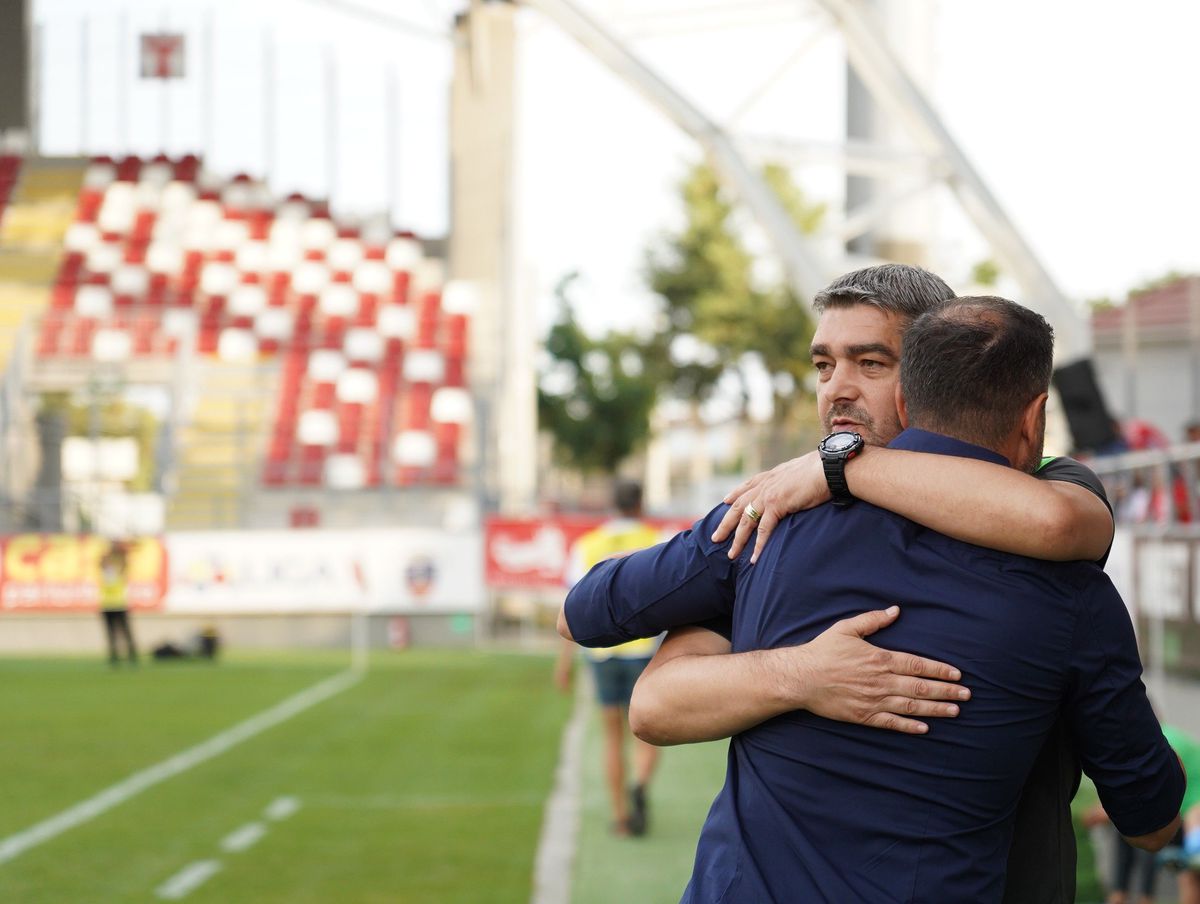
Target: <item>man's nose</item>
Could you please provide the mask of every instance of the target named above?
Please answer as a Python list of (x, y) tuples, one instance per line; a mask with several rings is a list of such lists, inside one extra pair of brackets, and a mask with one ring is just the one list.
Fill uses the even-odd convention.
[(840, 400), (856, 400), (859, 396), (859, 388), (850, 368), (843, 366), (834, 367), (832, 375), (825, 385), (825, 393), (830, 402), (836, 402)]

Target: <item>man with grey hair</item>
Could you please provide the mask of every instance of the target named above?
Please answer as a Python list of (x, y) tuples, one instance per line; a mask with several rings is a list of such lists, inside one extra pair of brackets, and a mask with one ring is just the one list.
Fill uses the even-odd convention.
[[(785, 709), (781, 715), (737, 735), (731, 745), (729, 777), (707, 820), (685, 901), (1000, 901), (1005, 887), (1004, 863), (1020, 788), (1063, 706), (1083, 757), (1119, 829), (1147, 848), (1162, 845), (1176, 829), (1183, 777), (1145, 699), (1132, 632), (1124, 606), (1095, 564), (1054, 564), (996, 553), (952, 539), (852, 497), (831, 478), (835, 503), (788, 518), (756, 568), (745, 553), (733, 559), (709, 535), (725, 512), (720, 508), (665, 546), (593, 570), (570, 594), (560, 624), (585, 643), (605, 643), (690, 620), (729, 619), (734, 656), (776, 653), (828, 632), (830, 622), (900, 597), (908, 614), (879, 636), (885, 646), (960, 660), (974, 703), (918, 741)], [(960, 459), (1033, 469), (1039, 462), (1052, 341), (1045, 321), (1009, 301), (962, 299), (919, 319), (907, 338), (898, 418), (906, 421), (905, 396), (914, 400), (912, 427), (893, 441), (894, 448), (939, 456), (948, 464)], [(864, 355), (886, 358), (889, 312), (861, 304), (825, 312), (813, 342), (822, 381), (878, 379), (858, 372)], [(863, 447), (860, 434), (836, 430), (822, 445), (839, 452)]]
[[(897, 263), (859, 270), (839, 278), (814, 300), (821, 314), (813, 344), (813, 361), (818, 374), (818, 411), (828, 431), (857, 431), (868, 443), (843, 466), (854, 495), (948, 535), (984, 546), (1051, 559), (1100, 558), (1111, 540), (1112, 521), (1095, 477), (1073, 461), (1058, 459), (1032, 477), (984, 462), (882, 448), (900, 431), (895, 396), (902, 334), (914, 318), (954, 295), (947, 285), (930, 272)], [(801, 708), (835, 719), (906, 732), (927, 732), (926, 718), (954, 716), (960, 697), (939, 680), (954, 680), (955, 672), (932, 669), (928, 660), (891, 654), (871, 646), (862, 638), (896, 621), (895, 610), (870, 611), (840, 622), (805, 645), (729, 655), (728, 625), (691, 626), (680, 619), (638, 686), (631, 715), (635, 730), (659, 744), (727, 737), (782, 713)], [(1051, 743), (1035, 767), (1018, 817), (1020, 846), (1014, 849), (1008, 877), (1013, 902), (1062, 901), (1073, 899), (1074, 841), (1067, 811), (1076, 772), (1073, 759)], [(715, 538), (721, 541), (754, 499), (765, 509), (764, 526), (776, 509), (753, 494), (773, 491), (787, 511), (813, 506), (830, 498), (822, 461), (815, 453), (770, 473), (740, 488), (726, 500), (733, 503)], [(746, 539), (741, 526), (731, 556)]]

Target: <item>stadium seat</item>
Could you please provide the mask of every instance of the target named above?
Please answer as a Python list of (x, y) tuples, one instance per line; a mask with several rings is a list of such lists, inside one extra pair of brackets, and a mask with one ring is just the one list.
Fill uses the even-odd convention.
[[(441, 262), (424, 257), (421, 243), (409, 234), (396, 234), (378, 217), (358, 226), (338, 225), (325, 204), (296, 194), (276, 202), (263, 184), (243, 175), (222, 179), (191, 155), (177, 159), (95, 158), (87, 168), (36, 343), (37, 354), (116, 362), (173, 354), (182, 342), (226, 362), (278, 361), (279, 383), (263, 455), (262, 482), (268, 487), (309, 486), (356, 488), (384, 483), (453, 482), (458, 474), (457, 448), (475, 405), (464, 383), (468, 319), (478, 302), (470, 284), (443, 281)], [(0, 200), (15, 183), (18, 160), (0, 157)], [(380, 470), (388, 460), (398, 471)]]

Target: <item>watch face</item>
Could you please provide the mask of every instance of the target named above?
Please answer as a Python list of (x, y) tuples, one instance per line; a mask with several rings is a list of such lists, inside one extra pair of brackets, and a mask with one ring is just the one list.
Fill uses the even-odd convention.
[(853, 433), (847, 432), (839, 432), (831, 434), (827, 437), (823, 444), (825, 451), (832, 453), (839, 453), (845, 451), (854, 447), (859, 441), (858, 437)]

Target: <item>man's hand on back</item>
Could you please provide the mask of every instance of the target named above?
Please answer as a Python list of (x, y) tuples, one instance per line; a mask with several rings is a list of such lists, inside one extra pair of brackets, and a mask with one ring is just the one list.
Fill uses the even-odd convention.
[(953, 701), (969, 700), (970, 690), (952, 683), (961, 679), (961, 672), (949, 665), (911, 654), (885, 650), (863, 639), (893, 622), (899, 615), (898, 605), (841, 620), (808, 643), (794, 649), (797, 687), (803, 690), (800, 699), (804, 709), (826, 718), (919, 735), (929, 729), (920, 717), (954, 717), (960, 710)]
[(957, 702), (970, 698), (969, 690), (953, 683), (962, 677), (956, 668), (922, 657), (880, 649), (863, 639), (895, 621), (900, 611), (894, 606), (839, 621), (809, 642), (798, 646), (733, 653), (727, 640), (714, 632), (696, 627), (672, 630), (636, 684), (629, 719), (636, 735), (651, 744), (668, 745), (728, 738), (783, 713), (803, 709), (831, 719), (919, 735), (929, 730), (921, 718), (957, 716)]

